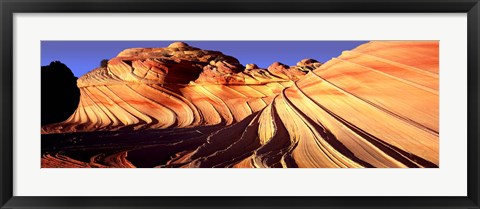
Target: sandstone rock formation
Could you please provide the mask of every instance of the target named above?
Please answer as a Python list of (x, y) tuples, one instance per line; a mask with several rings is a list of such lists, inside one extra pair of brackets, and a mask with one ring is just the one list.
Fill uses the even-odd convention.
[(269, 104), (282, 89), (293, 84), (292, 80), (307, 74), (303, 71), (293, 68), (272, 74), (267, 70), (250, 65), (246, 68), (236, 59), (218, 52), (199, 49), (177, 41), (166, 48), (140, 48), (126, 49), (109, 61), (107, 66), (94, 69), (77, 80), (81, 94), (80, 103), (74, 114), (64, 122), (45, 126), (42, 129), (43, 133), (56, 133), (94, 131), (103, 131), (151, 129), (175, 127), (193, 127), (207, 125), (213, 125), (223, 123), (227, 125), (240, 121), (249, 115), (259, 111)]
[[(98, 152), (93, 156), (85, 157), (88, 161), (82, 161), (54, 151), (44, 154), (41, 167), (236, 167), (258, 168), (275, 167), (335, 168), (382, 167), (396, 168), (409, 167), (439, 167), (439, 60), (438, 41), (373, 41), (346, 52), (322, 65), (314, 60), (304, 60), (291, 67), (276, 62), (267, 69), (259, 69), (251, 65), (245, 69), (232, 59), (193, 61), (179, 58), (178, 54), (162, 59), (149, 57), (156, 49), (140, 49), (111, 60), (107, 69), (98, 69), (78, 81), (82, 91), (81, 103), (75, 114), (62, 124), (65, 129), (55, 129), (55, 125), (43, 127), (45, 132), (88, 130), (115, 130), (123, 127), (140, 128), (186, 127), (171, 129), (162, 129), (149, 135), (138, 133), (124, 134), (116, 149), (92, 145), (99, 135), (82, 137), (89, 142), (82, 145)], [(177, 68), (165, 67), (168, 63), (172, 66), (201, 66), (197, 79), (188, 83), (172, 85), (164, 81)], [(138, 68), (156, 75), (147, 81), (133, 76)], [(101, 136), (113, 142), (117, 139), (114, 132)], [(183, 44), (173, 44), (186, 49), (191, 49)], [(212, 52), (206, 51), (206, 56), (212, 56)], [(142, 64), (148, 62), (163, 64)]]
[[(208, 137), (208, 143), (204, 144), (185, 157), (171, 160), (169, 166), (177, 164), (186, 167), (435, 167), (439, 166), (438, 113), (439, 109), (438, 88), (438, 42), (370, 42), (333, 59), (311, 72), (277, 95), (272, 103), (261, 111), (232, 126), (226, 128)], [(223, 140), (229, 138), (228, 144)]]

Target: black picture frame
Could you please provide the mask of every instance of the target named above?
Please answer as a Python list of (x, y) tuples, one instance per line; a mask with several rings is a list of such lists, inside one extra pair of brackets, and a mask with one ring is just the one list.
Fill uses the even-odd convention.
[[(1, 157), (0, 170), (0, 202), (1, 208), (278, 208), (414, 208), (479, 208), (479, 129), (478, 125), (479, 111), (479, 21), (480, 5), (478, 0), (386, 0), (382, 1), (376, 0), (250, 0), (129, 0), (71, 0), (0, 0), (1, 22), (1, 51), (0, 57), (1, 69), (0, 100), (1, 134), (0, 153)], [(468, 195), (464, 197), (364, 197), (360, 196), (352, 197), (212, 197), (206, 196), (200, 197), (31, 197), (13, 196), (13, 119), (13, 73), (13, 14), (18, 13), (125, 13), (199, 13), (203, 12), (222, 13), (277, 13), (281, 12), (294, 13), (426, 13), (467, 13), (468, 23), (468, 186)], [(450, 181), (455, 179), (444, 179)]]

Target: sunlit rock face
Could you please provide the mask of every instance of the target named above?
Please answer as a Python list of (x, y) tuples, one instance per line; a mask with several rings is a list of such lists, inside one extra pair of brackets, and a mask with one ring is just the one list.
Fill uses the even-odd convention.
[(224, 123), (228, 125), (241, 120), (267, 106), (282, 89), (293, 84), (293, 81), (306, 74), (304, 70), (293, 68), (278, 72), (271, 73), (268, 69), (260, 69), (255, 65), (242, 66), (237, 59), (219, 52), (199, 49), (180, 42), (175, 42), (165, 48), (139, 48), (127, 49), (121, 52), (114, 58), (108, 61), (107, 67), (101, 67), (93, 70), (78, 79), (77, 84), (81, 91), (80, 103), (74, 114), (62, 123), (47, 125), (42, 127), (42, 133), (86, 132), (85, 131), (157, 129), (176, 127), (192, 127)]
[[(261, 111), (250, 115), (242, 121), (209, 136), (207, 142), (190, 153), (168, 162), (168, 166), (199, 167), (304, 167), (308, 168), (363, 167), (439, 167), (439, 124), (438, 119), (439, 109), (438, 75), (439, 68), (438, 51), (438, 42), (371, 42), (345, 52), (304, 76), (291, 86), (281, 91), (270, 104)], [(281, 64), (275, 64), (274, 69), (286, 69)], [(227, 144), (224, 139), (229, 139)]]
[[(269, 167), (336, 168), (387, 167), (392, 168), (415, 167), (439, 167), (439, 59), (438, 41), (373, 41), (346, 52), (324, 64), (310, 59), (301, 60), (296, 66), (288, 66), (278, 62), (263, 70), (252, 64), (243, 67), (234, 58), (215, 52), (197, 49), (181, 43), (175, 43), (164, 49), (127, 49), (110, 61), (107, 67), (96, 69), (79, 79), (78, 84), (81, 91), (81, 102), (75, 113), (65, 122), (42, 127), (44, 133), (134, 129), (151, 132), (123, 132), (85, 133), (79, 142), (89, 151), (78, 158), (80, 151), (66, 149), (63, 154), (53, 151), (42, 156), (42, 167), (209, 167), (264, 168)], [(68, 146), (54, 140), (48, 140), (56, 146)], [(71, 135), (74, 140), (81, 135)], [(105, 143), (113, 145), (105, 147)]]

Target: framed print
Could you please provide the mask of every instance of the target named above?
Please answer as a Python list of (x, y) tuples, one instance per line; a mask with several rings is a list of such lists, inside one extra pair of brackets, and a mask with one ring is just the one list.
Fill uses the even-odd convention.
[(159, 1), (4, 1), (0, 4), (2, 13), (1, 90), (1, 208), (117, 208), (204, 208), (209, 207), (242, 208), (372, 208), (479, 208), (478, 181), (478, 1), (339, 1), (335, 2), (321, 1)]

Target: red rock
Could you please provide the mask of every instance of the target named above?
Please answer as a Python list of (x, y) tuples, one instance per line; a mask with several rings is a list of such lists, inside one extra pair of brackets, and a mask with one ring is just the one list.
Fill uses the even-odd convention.
[[(42, 167), (135, 167), (135, 163), (128, 160), (126, 154), (151, 153), (142, 160), (156, 162), (158, 167), (236, 167), (259, 168), (281, 167), (326, 168), (353, 168), (370, 167), (393, 168), (418, 167), (439, 167), (439, 41), (373, 41), (346, 52), (320, 66), (313, 61), (301, 61), (299, 65), (290, 67), (277, 63), (272, 64), (267, 70), (235, 68), (236, 64), (221, 59), (211, 62), (216, 54), (194, 57), (163, 58), (151, 63), (135, 57), (127, 59), (123, 57), (110, 61), (108, 68), (98, 68), (81, 79), (89, 81), (94, 80), (96, 85), (86, 82), (81, 88), (81, 102), (75, 113), (64, 123), (43, 127), (43, 133), (131, 129), (161, 129), (177, 127), (185, 128), (178, 131), (166, 130), (173, 141), (154, 146), (145, 142), (157, 136), (145, 136), (143, 132), (133, 132), (131, 137), (123, 138), (131, 132), (98, 132), (98, 136), (106, 136), (116, 139), (108, 133), (121, 134), (122, 143), (128, 141), (133, 148), (129, 150), (124, 146), (100, 155), (96, 153), (85, 162), (60, 154), (47, 154), (42, 156)], [(181, 66), (202, 66), (202, 84), (198, 79), (188, 84), (171, 84), (153, 79), (156, 83), (149, 83), (134, 76), (114, 76), (131, 66), (135, 69), (153, 65), (158, 61), (158, 67), (171, 64), (172, 60)], [(206, 134), (201, 133), (176, 141), (172, 139), (187, 132), (198, 133), (200, 128), (213, 128)], [(170, 68), (154, 70), (167, 79), (175, 69)], [(102, 142), (86, 148), (101, 150)], [(283, 79), (306, 74), (296, 81)], [(143, 50), (136, 50), (135, 54), (145, 57)], [(65, 153), (80, 152), (78, 148)], [(157, 160), (157, 155), (169, 161)]]
[[(288, 67), (290, 66), (277, 62), (274, 63), (268, 67), (268, 71), (272, 74), (278, 77), (295, 81), (304, 76), (308, 70), (305, 70), (303, 65), (301, 66), (294, 66)], [(312, 67), (313, 70), (316, 67)]]
[(310, 66), (314, 64), (315, 63), (321, 63), (318, 61), (313, 59), (307, 58), (309, 59), (304, 59), (297, 63), (297, 66)]
[(259, 69), (257, 65), (255, 64), (247, 64), (245, 68), (246, 70)]
[[(439, 167), (438, 102), (438, 41), (415, 42), (401, 41), (395, 42), (381, 41), (364, 44), (333, 59), (299, 79), (295, 84), (283, 90), (272, 103), (260, 112), (244, 120), (209, 136), (209, 142), (204, 144), (184, 158), (179, 158), (170, 162), (185, 167), (303, 167), (309, 168), (402, 167)], [(281, 72), (290, 69), (276, 62), (268, 70)], [(224, 143), (227, 137), (230, 143)], [(298, 65), (303, 65), (308, 62), (302, 62)]]
[(183, 42), (175, 42), (171, 44), (167, 47), (170, 48), (178, 48), (185, 47), (189, 47), (189, 45)]
[[(224, 122), (228, 124), (241, 120), (254, 111), (258, 111), (268, 105), (274, 95), (286, 86), (291, 85), (288, 78), (283, 79), (270, 75), (254, 65), (246, 66), (253, 71), (248, 74), (244, 73), (245, 67), (241, 65), (237, 59), (219, 52), (199, 49), (180, 42), (171, 43), (167, 48), (140, 48), (126, 49), (119, 53), (117, 57), (111, 59), (106, 67), (94, 69), (78, 79), (77, 84), (81, 91), (80, 103), (75, 113), (68, 119), (62, 123), (44, 126), (42, 129), (44, 133), (110, 130), (117, 130), (125, 128), (140, 129), (151, 129), (173, 127), (188, 127), (202, 125), (212, 125)], [(255, 83), (257, 90), (249, 87), (229, 90), (235, 88), (227, 85), (249, 85)]]

